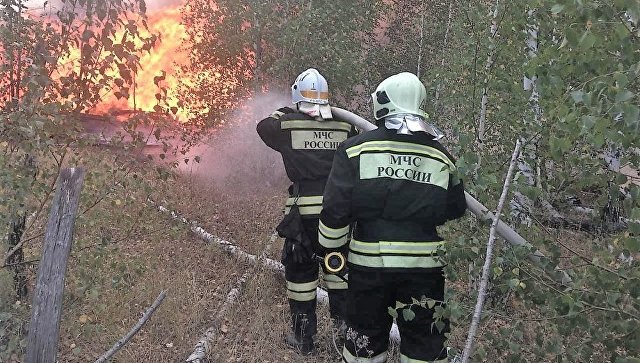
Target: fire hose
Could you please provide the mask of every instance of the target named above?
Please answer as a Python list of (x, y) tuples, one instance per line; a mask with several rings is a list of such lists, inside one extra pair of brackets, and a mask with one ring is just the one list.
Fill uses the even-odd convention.
[[(336, 107), (331, 107), (332, 113), (335, 119), (344, 121), (363, 131), (371, 131), (378, 127), (359, 116), (346, 110)], [(532, 249), (532, 244), (518, 234), (515, 230), (505, 223), (499, 220), (495, 231), (503, 238), (512, 245)], [(493, 220), (497, 217), (491, 212), (475, 198), (465, 191), (465, 197), (469, 210), (481, 220)], [(555, 279), (564, 285), (570, 284), (572, 280), (565, 271), (555, 268), (559, 275)], [(529, 255), (529, 259), (537, 265), (542, 265), (542, 260), (545, 256), (537, 249)]]

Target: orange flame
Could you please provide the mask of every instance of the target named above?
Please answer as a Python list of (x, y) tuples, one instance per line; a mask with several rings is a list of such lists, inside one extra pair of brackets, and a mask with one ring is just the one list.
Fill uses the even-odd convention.
[(131, 90), (128, 100), (118, 99), (114, 96), (109, 96), (93, 110), (99, 112), (104, 112), (114, 108), (121, 109), (125, 108), (146, 111), (153, 111), (154, 107), (159, 102), (155, 95), (160, 91), (153, 79), (164, 72), (166, 78), (159, 84), (168, 91), (166, 103), (175, 107), (177, 100), (171, 91), (176, 89), (178, 84), (175, 71), (177, 67), (188, 63), (188, 53), (180, 48), (185, 41), (186, 31), (180, 20), (180, 10), (178, 5), (157, 10), (149, 13), (148, 18), (148, 26), (151, 33), (159, 34), (160, 40), (150, 53), (144, 52), (140, 58), (140, 68), (135, 76), (135, 88)]

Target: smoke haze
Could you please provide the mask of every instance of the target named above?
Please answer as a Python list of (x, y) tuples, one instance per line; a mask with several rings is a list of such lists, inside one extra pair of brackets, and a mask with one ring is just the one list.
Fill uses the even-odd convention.
[[(149, 12), (152, 12), (164, 9), (169, 7), (173, 8), (184, 4), (184, 0), (146, 0), (145, 3)], [(51, 6), (54, 8), (62, 8), (63, 4), (62, 0), (35, 0), (26, 2), (27, 7), (33, 9), (42, 9), (46, 1), (47, 7)]]
[(215, 131), (209, 140), (191, 150), (189, 157), (192, 161), (196, 155), (201, 157), (200, 163), (190, 163), (180, 167), (183, 172), (212, 183), (215, 188), (224, 192), (239, 193), (249, 193), (265, 188), (280, 188), (284, 191), (288, 183), (283, 164), (280, 154), (265, 145), (256, 132), (257, 123), (277, 109), (290, 104), (290, 97), (276, 94), (265, 94), (252, 99), (231, 113), (225, 126)]

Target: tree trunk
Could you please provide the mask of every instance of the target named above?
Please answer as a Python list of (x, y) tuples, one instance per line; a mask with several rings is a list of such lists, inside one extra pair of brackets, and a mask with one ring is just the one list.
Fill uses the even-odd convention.
[(30, 363), (54, 363), (56, 359), (59, 328), (62, 309), (64, 282), (68, 259), (72, 243), (75, 220), (84, 173), (80, 168), (63, 169), (57, 181), (58, 186), (51, 209), (46, 229), (42, 257), (38, 271), (37, 283), (33, 298), (33, 304), (27, 342), (27, 348), (26, 361)]
[[(5, 264), (10, 265), (14, 273), (13, 280), (14, 278), (14, 290), (19, 300), (27, 296), (27, 285), (25, 273), (24, 256), (22, 246), (13, 253), (5, 263)], [(26, 222), (26, 216), (18, 216), (10, 223), (10, 230), (8, 238), (9, 244), (9, 250), (11, 250), (19, 244), (25, 228)]]

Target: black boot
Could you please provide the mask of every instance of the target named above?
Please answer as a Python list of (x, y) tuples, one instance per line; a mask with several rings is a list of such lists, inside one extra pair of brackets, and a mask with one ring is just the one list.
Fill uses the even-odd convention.
[(313, 338), (316, 333), (317, 323), (315, 312), (310, 314), (300, 313), (292, 313), (292, 329), (293, 333), (288, 334), (285, 338), (285, 341), (288, 346), (296, 350), (303, 355), (312, 355), (315, 351)]
[(290, 333), (285, 336), (285, 343), (291, 348), (295, 350), (300, 354), (306, 356), (313, 355), (315, 352), (315, 347), (312, 339), (308, 338), (301, 339), (297, 339), (293, 333)]

